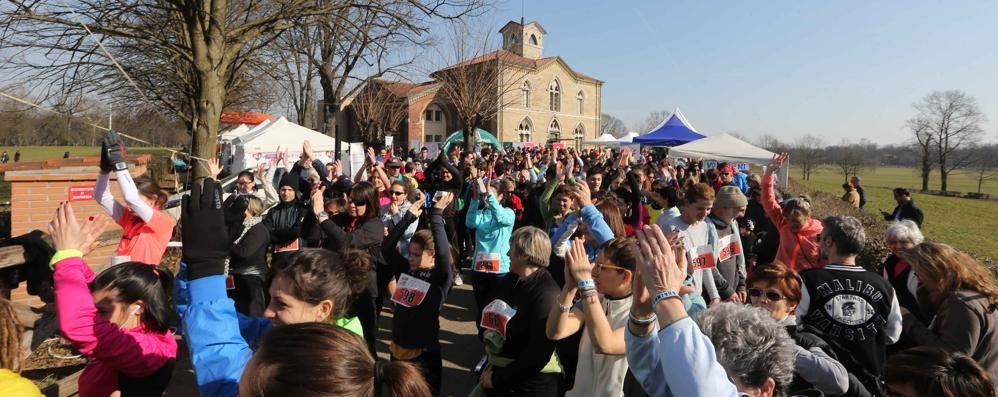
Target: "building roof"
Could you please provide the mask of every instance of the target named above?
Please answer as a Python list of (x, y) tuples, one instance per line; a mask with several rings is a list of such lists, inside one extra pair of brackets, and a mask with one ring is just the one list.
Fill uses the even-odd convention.
[(495, 60), (499, 60), (536, 70), (553, 62), (559, 62), (577, 78), (583, 80), (588, 80), (596, 82), (601, 82), (600, 80), (584, 74), (575, 71), (565, 63), (563, 59), (557, 56), (535, 59), (525, 57), (504, 49), (500, 49), (456, 64), (434, 72), (433, 74), (448, 70), (480, 63)]
[[(536, 21), (532, 21), (530, 22), (525, 24), (524, 26), (531, 25), (535, 25), (542, 34), (547, 34), (546, 30)], [(502, 27), (499, 31), (500, 33), (504, 31), (511, 25), (521, 25), (521, 23), (514, 21), (510, 21)]]
[(418, 83), (412, 83), (377, 79), (373, 81), (380, 84), (395, 95), (402, 97), (408, 97), (420, 93), (433, 87), (436, 83), (435, 81), (430, 81)]

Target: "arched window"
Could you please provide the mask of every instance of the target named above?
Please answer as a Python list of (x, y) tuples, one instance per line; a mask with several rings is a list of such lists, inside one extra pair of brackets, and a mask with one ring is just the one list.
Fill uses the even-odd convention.
[(533, 34), (531, 34), (529, 38), (529, 44), (536, 46), (539, 45), (538, 42), (537, 37)]
[(550, 83), (548, 91), (549, 91), (550, 109), (552, 111), (560, 111), (560, 95), (561, 93), (560, 84), (557, 79)]
[(518, 126), (517, 129), (517, 134), (519, 138), (519, 142), (531, 142), (532, 124), (528, 118), (524, 118)]
[(584, 96), (585, 98), (583, 91), (580, 90), (577, 94), (577, 105), (579, 115), (584, 113)]
[(585, 136), (585, 130), (584, 126), (580, 123), (573, 132), (573, 137), (575, 140), (575, 145), (577, 149), (581, 149), (582, 143)]
[(530, 107), (530, 101), (531, 87), (528, 81), (524, 80), (521, 86), (521, 97), (522, 106), (525, 110)]
[(560, 141), (560, 125), (557, 119), (553, 119), (550, 124), (548, 132), (549, 134), (549, 141)]

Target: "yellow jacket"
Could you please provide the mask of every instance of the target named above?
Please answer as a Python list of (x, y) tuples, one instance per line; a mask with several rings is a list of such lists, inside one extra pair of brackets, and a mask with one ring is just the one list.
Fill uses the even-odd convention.
[(33, 382), (22, 377), (18, 374), (7, 369), (0, 369), (0, 396), (11, 397), (41, 397), (43, 396)]

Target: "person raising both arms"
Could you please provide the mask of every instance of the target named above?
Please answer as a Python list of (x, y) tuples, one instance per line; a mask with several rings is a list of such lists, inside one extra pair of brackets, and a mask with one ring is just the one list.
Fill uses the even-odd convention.
[(137, 262), (126, 262), (114, 265), (95, 275), (82, 257), (90, 251), (107, 223), (105, 217), (91, 218), (81, 226), (77, 221), (70, 203), (63, 203), (48, 227), (57, 251), (49, 263), (54, 269), (53, 276), (58, 323), (61, 334), (90, 360), (79, 379), (79, 396), (84, 397), (105, 397), (118, 390), (124, 395), (158, 396), (162, 394), (171, 379), (177, 345), (169, 323), (174, 315), (170, 295), (173, 284), (172, 272), (164, 268)]
[(768, 217), (779, 231), (780, 241), (775, 259), (785, 264), (793, 270), (798, 272), (806, 269), (823, 267), (827, 261), (821, 258), (818, 240), (823, 228), (821, 221), (811, 217), (812, 205), (810, 198), (806, 196), (801, 196), (787, 201), (782, 208), (776, 199), (775, 190), (774, 174), (785, 164), (789, 157), (785, 152), (775, 156), (766, 169), (762, 184), (760, 201)]
[[(161, 210), (167, 199), (167, 195), (154, 180), (144, 177), (133, 180), (129, 172), (125, 157), (125, 149), (120, 137), (115, 131), (109, 131), (103, 138), (100, 165), (101, 172), (98, 176), (94, 190), (94, 199), (114, 221), (124, 229), (112, 264), (132, 261), (155, 265), (159, 264), (166, 249), (167, 244), (172, 236), (175, 220)], [(109, 184), (111, 171), (115, 173), (118, 185), (126, 205), (122, 205), (114, 199), (110, 192)]]

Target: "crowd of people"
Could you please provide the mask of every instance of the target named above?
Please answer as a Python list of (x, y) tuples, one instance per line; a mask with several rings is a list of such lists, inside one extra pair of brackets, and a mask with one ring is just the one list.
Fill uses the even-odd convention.
[[(809, 196), (785, 197), (776, 190), (776, 173), (789, 158), (781, 153), (757, 176), (724, 162), (709, 170), (697, 159), (672, 159), (650, 150), (483, 148), (464, 152), (459, 145), (434, 157), (426, 151), (367, 150), (363, 166), (346, 176), (340, 160), (322, 164), (306, 142), (300, 160), (278, 151), (273, 162), (237, 173), (233, 192), (222, 191), (220, 164), (210, 161), (208, 178), (196, 181), (183, 199), (178, 227), (184, 248), (178, 274), (159, 265), (175, 223), (162, 211), (165, 197), (154, 181), (130, 177), (119, 137), (112, 132), (105, 136), (95, 198), (108, 215), (90, 214), (80, 223), (69, 202), (61, 205), (48, 228), (57, 251), (51, 261), (61, 334), (90, 360), (79, 381), (80, 396), (158, 396), (168, 387), (179, 350), (173, 332), (183, 334), (202, 396), (435, 396), (446, 386), (441, 363), (458, 349), (481, 351), (474, 390), (450, 392), (475, 396), (995, 396), (998, 372), (998, 281), (978, 260), (943, 243), (926, 241), (920, 228), (923, 216), (905, 191), (894, 191), (899, 207), (883, 217), (890, 222), (885, 236), (868, 236), (858, 219), (843, 215), (818, 219)], [(457, 346), (442, 344), (440, 317), (452, 289), (468, 280), (473, 288), (479, 344)], [(111, 219), (125, 229), (113, 263), (96, 275), (83, 258)], [(15, 389), (34, 396), (17, 375), (21, 351), (0, 344), (0, 395)], [(871, 239), (883, 238), (890, 252), (877, 272), (857, 266), (857, 257)], [(386, 310), (392, 313), (386, 360), (378, 359), (378, 319)], [(859, 208), (868, 204), (858, 178), (845, 185), (847, 202)], [(107, 186), (114, 173), (124, 202), (115, 201)], [(17, 329), (16, 319), (6, 316), (0, 329)]]

